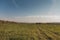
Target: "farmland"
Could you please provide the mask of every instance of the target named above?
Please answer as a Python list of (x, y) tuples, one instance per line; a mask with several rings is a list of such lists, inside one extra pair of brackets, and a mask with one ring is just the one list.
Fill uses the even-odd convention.
[(0, 21), (0, 40), (60, 40), (60, 23), (20, 23), (12, 22), (4, 21)]

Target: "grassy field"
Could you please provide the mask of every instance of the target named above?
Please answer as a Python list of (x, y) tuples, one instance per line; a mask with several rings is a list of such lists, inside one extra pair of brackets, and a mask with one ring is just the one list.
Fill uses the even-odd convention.
[(60, 24), (58, 23), (17, 23), (5, 21), (0, 21), (0, 40), (60, 40)]

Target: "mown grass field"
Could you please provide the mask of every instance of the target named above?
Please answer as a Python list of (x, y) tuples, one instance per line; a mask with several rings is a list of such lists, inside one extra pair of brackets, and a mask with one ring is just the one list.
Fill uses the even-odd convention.
[(5, 21), (0, 21), (0, 40), (60, 40), (60, 24), (58, 23), (43, 23), (45, 24), (41, 23), (17, 23)]

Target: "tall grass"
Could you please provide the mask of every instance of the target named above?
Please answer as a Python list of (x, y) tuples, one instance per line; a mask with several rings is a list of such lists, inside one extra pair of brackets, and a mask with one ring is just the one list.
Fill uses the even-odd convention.
[(0, 21), (0, 40), (60, 40), (60, 25), (59, 24), (51, 23), (53, 24), (49, 23), (51, 24), (47, 24), (45, 23), (46, 24), (36, 23), (20, 23), (10, 22), (6, 21), (8, 22), (4, 21)]

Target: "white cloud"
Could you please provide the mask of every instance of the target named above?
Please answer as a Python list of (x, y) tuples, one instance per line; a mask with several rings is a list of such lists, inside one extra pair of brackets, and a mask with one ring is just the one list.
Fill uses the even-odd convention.
[(26, 22), (30, 23), (41, 22), (60, 22), (60, 16), (52, 15), (47, 15), (49, 16), (44, 15), (42, 16), (31, 16), (19, 17), (7, 18), (0, 18), (1, 20), (5, 20), (18, 22)]
[(52, 0), (52, 4), (50, 9), (48, 13), (48, 15), (53, 15), (57, 13), (55, 11), (56, 7), (56, 0)]

